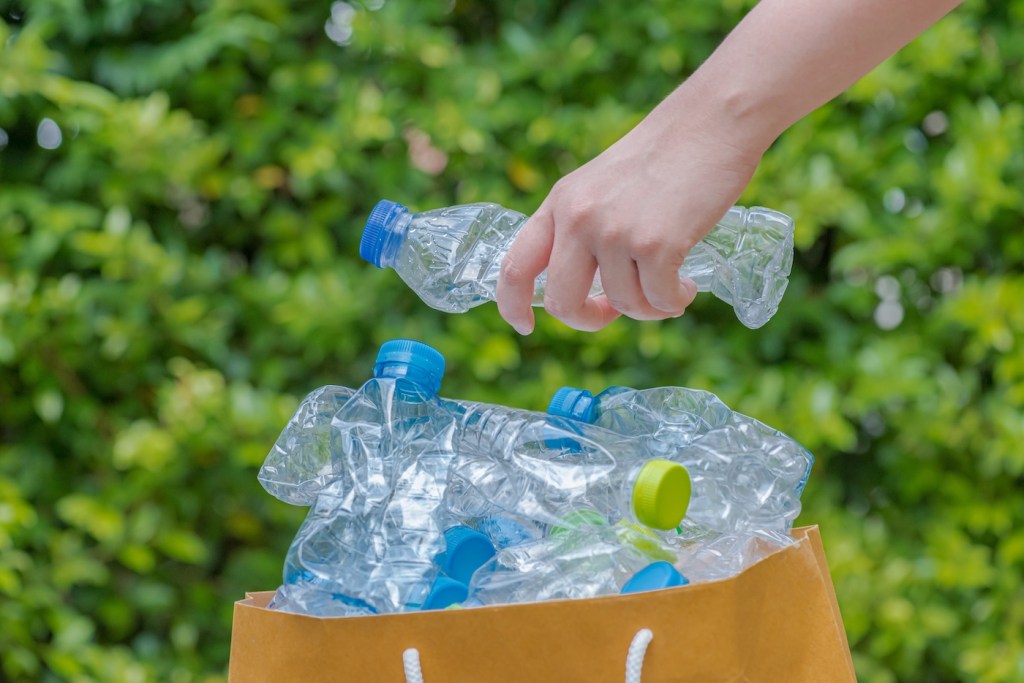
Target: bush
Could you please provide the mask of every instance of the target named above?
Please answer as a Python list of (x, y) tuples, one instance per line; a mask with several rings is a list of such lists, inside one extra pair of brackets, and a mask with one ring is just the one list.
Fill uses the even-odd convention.
[(429, 310), (389, 271), (376, 271), (356, 257), (361, 226), (374, 201), (385, 196), (422, 209), (485, 199), (530, 212), (555, 180), (614, 142), (703, 60), (753, 3), (413, 2), (403, 0), (323, 3), (300, 0), (37, 0), (3, 4), (0, 61), (0, 675), (10, 681), (223, 681), (233, 602), (247, 590), (275, 588), (285, 550), (304, 513), (271, 499), (256, 483), (256, 469), (303, 394), (326, 383), (357, 385), (367, 378), (378, 343), (400, 335), (426, 340), (449, 358), (444, 394), (541, 409), (558, 385), (683, 385), (715, 391), (731, 406), (793, 435), (818, 456), (801, 522), (821, 525), (861, 682), (1017, 681), (1024, 678), (1024, 344), (1024, 234), (1021, 229), (1024, 1), (962, 7), (845, 94), (789, 130), (769, 151), (742, 202), (779, 208), (797, 219), (798, 258), (791, 286), (778, 316), (758, 332), (740, 327), (729, 307), (704, 295), (682, 319), (659, 323), (617, 322), (598, 334), (577, 334), (541, 314), (536, 334), (519, 339), (488, 305), (458, 317)]

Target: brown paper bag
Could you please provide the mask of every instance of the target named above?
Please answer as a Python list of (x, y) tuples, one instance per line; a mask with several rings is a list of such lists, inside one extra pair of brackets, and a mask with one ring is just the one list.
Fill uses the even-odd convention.
[[(847, 641), (817, 526), (794, 529), (795, 544), (779, 551), (731, 579), (631, 595), (468, 609), (343, 618), (322, 618), (296, 615), (265, 609), (273, 593), (253, 593), (235, 604), (229, 670), (229, 683), (300, 681), (306, 683), (541, 683), (622, 683), (628, 654), (635, 664), (631, 680), (646, 683), (845, 683), (856, 681)], [(413, 666), (408, 678), (402, 659), (419, 659), (422, 680)]]

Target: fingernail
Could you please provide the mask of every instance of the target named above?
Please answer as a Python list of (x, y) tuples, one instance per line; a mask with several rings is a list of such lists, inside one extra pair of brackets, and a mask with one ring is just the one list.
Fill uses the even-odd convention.
[(532, 331), (532, 326), (530, 325), (519, 324), (513, 327), (520, 335), (525, 336), (529, 335)]

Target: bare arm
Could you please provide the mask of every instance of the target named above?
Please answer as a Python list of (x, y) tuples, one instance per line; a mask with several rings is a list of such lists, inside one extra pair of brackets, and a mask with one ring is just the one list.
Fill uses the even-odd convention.
[[(583, 330), (598, 330), (622, 314), (638, 319), (661, 319), (680, 315), (697, 293), (692, 282), (678, 280), (678, 270), (691, 247), (704, 237), (742, 193), (763, 153), (786, 128), (840, 93), (959, 4), (961, 0), (762, 0), (735, 28), (704, 64), (638, 125), (598, 157), (560, 180), (520, 233), (504, 261), (496, 298), (502, 316), (522, 334), (533, 330), (533, 278), (548, 269), (545, 309), (568, 325)], [(586, 298), (598, 267), (606, 293), (605, 297)]]
[(665, 101), (669, 117), (681, 102), (682, 109), (674, 112), (686, 117), (686, 87), (703, 92), (701, 99), (735, 121), (734, 129), (748, 132), (741, 142), (762, 152), (783, 130), (842, 92), (958, 5), (960, 0), (764, 0), (751, 11), (685, 85)]

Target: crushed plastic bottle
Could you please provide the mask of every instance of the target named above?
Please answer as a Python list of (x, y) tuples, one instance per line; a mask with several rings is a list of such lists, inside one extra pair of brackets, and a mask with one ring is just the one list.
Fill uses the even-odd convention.
[(306, 396), (273, 446), (258, 474), (258, 479), (265, 490), (279, 500), (295, 505), (310, 506), (320, 491), (339, 474), (331, 454), (332, 433), (331, 424), (334, 416), (356, 391), (347, 387), (330, 385), (318, 388)]
[(687, 529), (685, 520), (684, 527), (676, 538), (668, 541), (674, 556), (670, 561), (694, 584), (728, 578), (735, 575), (780, 549), (792, 544), (795, 540), (788, 534), (765, 529), (755, 529), (732, 533), (709, 532), (705, 530)]
[(621, 542), (618, 536), (606, 527), (601, 530), (571, 531), (506, 548), (474, 574), (463, 606), (469, 607), (543, 601), (558, 599), (578, 599), (684, 585), (688, 581), (671, 564), (663, 561), (653, 562), (635, 548)]
[(527, 519), (544, 535), (573, 524), (567, 520), (580, 519), (580, 515), (599, 518), (609, 525), (624, 521), (655, 529), (674, 529), (685, 515), (690, 496), (689, 475), (680, 464), (652, 457), (628, 439), (607, 430), (548, 415), (487, 404), (466, 404), (460, 417), (455, 445), (459, 455), (451, 464), (445, 507), (452, 518), (465, 522), (505, 517), (521, 523)]
[[(463, 312), (494, 298), (502, 259), (528, 217), (493, 203), (466, 204), (414, 214), (401, 204), (382, 199), (374, 208), (368, 219), (360, 245), (360, 257), (379, 267), (392, 267), (428, 306), (447, 312)], [(760, 328), (775, 314), (787, 286), (793, 258), (793, 221), (789, 216), (765, 207), (732, 207), (712, 231), (690, 251), (680, 270), (680, 276), (694, 279), (699, 291), (710, 292), (733, 307), (739, 320), (749, 328)], [(543, 305), (546, 272), (535, 283), (534, 305)], [(590, 297), (604, 293), (598, 277), (590, 291)]]
[(693, 488), (692, 501), (687, 512), (689, 522), (710, 531), (727, 534), (761, 529), (787, 534), (800, 511), (800, 496), (813, 463), (813, 455), (796, 441), (754, 419), (732, 411), (712, 393), (679, 387), (665, 387), (643, 390), (613, 387), (595, 396), (586, 390), (564, 387), (554, 394), (549, 406), (549, 413), (601, 426), (631, 438), (648, 452), (681, 463), (690, 474)]
[(581, 597), (645, 590), (729, 577), (792, 541), (788, 534), (813, 457), (789, 437), (753, 419), (731, 411), (711, 393), (672, 387), (639, 391), (616, 386), (598, 395), (567, 387), (557, 392), (547, 414), (438, 397), (445, 359), (428, 346), (408, 340), (396, 340), (381, 347), (373, 378), (357, 389), (325, 386), (308, 395), (277, 441), (260, 473), (260, 482), (280, 500), (312, 505), (287, 554), (283, 583), (271, 603), (271, 608), (323, 616), (354, 616), (423, 609)]
[(335, 477), (320, 489), (288, 552), (285, 564), (284, 585), (272, 604), (275, 608), (317, 614), (368, 614), (446, 607), (448, 602), (461, 600), (456, 579), (444, 576), (437, 561), (446, 552), (445, 531), (454, 526), (444, 515), (442, 503), (447, 483), (449, 464), (454, 454), (456, 419), (448, 404), (437, 397), (444, 369), (444, 357), (423, 343), (397, 339), (382, 345), (372, 379), (354, 392), (331, 419), (331, 460)]

